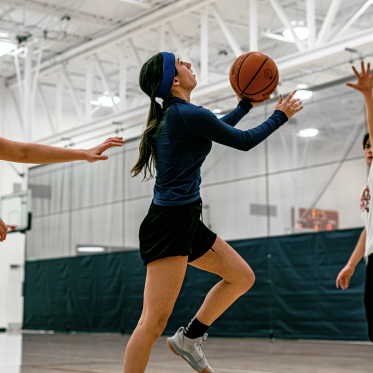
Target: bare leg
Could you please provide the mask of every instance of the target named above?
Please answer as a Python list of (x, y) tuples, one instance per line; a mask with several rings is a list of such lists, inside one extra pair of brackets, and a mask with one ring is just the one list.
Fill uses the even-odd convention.
[(124, 373), (144, 373), (146, 368), (153, 345), (162, 333), (171, 314), (178, 295), (180, 291), (185, 274), (187, 265), (187, 256), (177, 256), (157, 260), (148, 264), (144, 295), (144, 302), (142, 314), (137, 326), (130, 339), (126, 348), (124, 362)]
[(212, 247), (216, 254), (210, 250), (206, 254), (192, 262), (190, 264), (200, 269), (217, 274), (224, 279), (216, 284), (207, 295), (201, 307), (195, 317), (202, 323), (208, 326), (212, 324), (234, 301), (249, 290), (255, 282), (255, 276), (251, 268), (235, 250), (223, 240), (218, 237)]

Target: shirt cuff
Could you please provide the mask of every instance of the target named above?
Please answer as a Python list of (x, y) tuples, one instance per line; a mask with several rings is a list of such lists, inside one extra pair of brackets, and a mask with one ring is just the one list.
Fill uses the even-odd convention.
[(282, 124), (286, 123), (288, 120), (288, 118), (284, 112), (279, 110), (275, 110), (274, 113), (275, 114), (279, 114), (283, 122)]
[(250, 101), (242, 99), (243, 100), (239, 101), (238, 106), (239, 106), (245, 110), (247, 114), (249, 112), (252, 107), (253, 109), (253, 107)]

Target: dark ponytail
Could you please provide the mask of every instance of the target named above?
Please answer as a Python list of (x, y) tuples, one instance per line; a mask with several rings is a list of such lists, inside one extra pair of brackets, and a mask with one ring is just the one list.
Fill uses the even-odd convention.
[[(155, 99), (156, 94), (162, 80), (163, 74), (163, 55), (158, 53), (145, 62), (141, 69), (139, 79), (139, 85), (143, 92), (149, 96), (151, 100), (149, 113), (147, 120), (146, 127), (143, 132), (139, 148), (139, 158), (135, 166), (130, 170), (133, 178), (143, 171), (144, 175), (143, 181), (148, 180), (154, 177), (155, 163), (155, 146), (157, 130), (162, 119), (163, 113), (162, 107)], [(177, 75), (177, 69), (174, 74)]]

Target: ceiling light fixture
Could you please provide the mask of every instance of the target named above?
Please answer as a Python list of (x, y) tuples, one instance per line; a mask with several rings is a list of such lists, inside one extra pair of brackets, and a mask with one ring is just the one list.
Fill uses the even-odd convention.
[[(308, 38), (310, 34), (310, 30), (306, 27), (295, 27), (294, 30), (295, 33), (300, 40), (304, 40)], [(287, 29), (283, 31), (283, 36), (289, 40), (294, 40), (294, 37), (292, 33), (289, 29)]]
[(115, 104), (119, 104), (120, 103), (120, 99), (118, 96), (114, 96), (113, 99), (111, 97), (107, 96), (100, 96), (97, 101), (99, 105), (107, 107), (112, 107), (114, 103)]
[(304, 89), (308, 88), (308, 85), (306, 84), (300, 84), (296, 85), (296, 88), (299, 89)]
[(223, 112), (222, 111), (221, 109), (213, 109), (213, 113), (215, 114), (219, 114)]
[(77, 250), (79, 252), (104, 252), (105, 250), (105, 248), (101, 247), (78, 247)]
[(307, 128), (309, 129), (304, 129), (299, 131), (297, 135), (297, 136), (302, 137), (312, 137), (316, 136), (319, 132), (317, 129), (313, 128)]
[(313, 96), (313, 92), (309, 90), (299, 89), (301, 90), (297, 90), (297, 91), (293, 97), (294, 98), (298, 98), (302, 100), (306, 100), (311, 98)]
[(0, 32), (0, 37), (3, 38), (8, 38), (9, 36), (9, 34), (2, 32)]
[(10, 43), (1, 41), (0, 44), (0, 56), (2, 56), (16, 49), (18, 47), (14, 44)]

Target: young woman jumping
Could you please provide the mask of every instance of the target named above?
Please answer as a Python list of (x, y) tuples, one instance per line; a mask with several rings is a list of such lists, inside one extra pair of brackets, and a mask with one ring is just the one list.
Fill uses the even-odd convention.
[[(197, 84), (190, 63), (180, 61), (173, 53), (161, 52), (150, 58), (142, 67), (139, 80), (141, 89), (150, 97), (151, 102), (147, 125), (143, 133), (139, 150), (139, 159), (131, 171), (133, 177), (144, 172), (144, 180), (153, 177), (156, 170), (153, 202), (139, 229), (140, 253), (147, 271), (142, 315), (126, 347), (124, 362), (124, 373), (144, 373), (153, 345), (162, 333), (171, 314), (182, 285), (188, 263), (194, 267), (220, 275), (223, 279), (211, 289), (198, 312), (186, 328), (182, 327), (167, 342), (172, 351), (185, 359), (190, 366), (198, 372), (209, 373), (213, 372), (204, 355), (201, 348), (206, 339), (209, 326), (239, 297), (250, 289), (255, 279), (253, 271), (234, 249), (205, 226), (200, 219), (202, 204), (200, 196), (201, 166), (211, 149), (213, 141), (239, 150), (248, 151), (265, 139), (302, 108), (300, 99), (292, 99), (295, 91), (284, 100), (281, 96), (271, 117), (256, 128), (245, 131), (233, 128), (255, 104), (240, 99), (237, 108), (220, 119), (208, 110), (190, 103), (190, 94)], [(163, 107), (156, 100), (156, 96), (163, 99)]]

